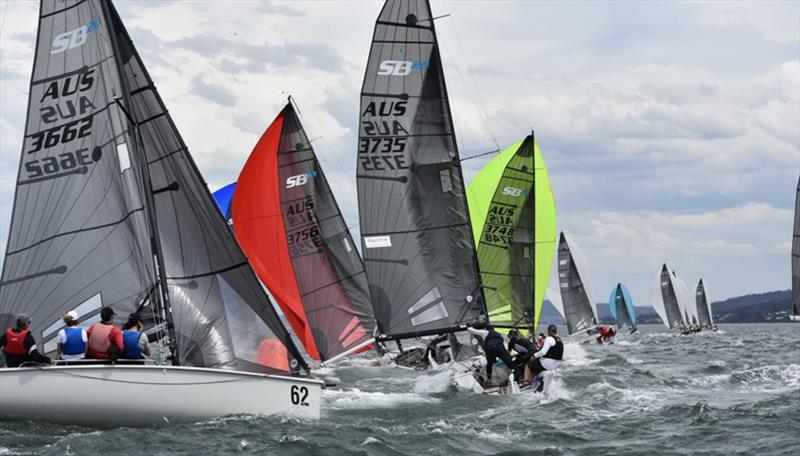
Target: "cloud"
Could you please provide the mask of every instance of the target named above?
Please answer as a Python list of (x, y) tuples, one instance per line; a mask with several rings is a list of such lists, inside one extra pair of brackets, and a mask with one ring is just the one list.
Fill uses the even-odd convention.
[(192, 92), (197, 95), (224, 106), (229, 107), (234, 106), (236, 102), (236, 98), (232, 92), (224, 86), (212, 83), (205, 82), (202, 76), (197, 76), (192, 81)]

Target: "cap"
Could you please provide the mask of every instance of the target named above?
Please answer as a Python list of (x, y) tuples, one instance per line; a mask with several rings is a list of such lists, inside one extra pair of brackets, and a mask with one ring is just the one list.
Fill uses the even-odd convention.
[(104, 307), (101, 311), (100, 316), (101, 314), (101, 319), (105, 321), (110, 319), (111, 317), (117, 315), (111, 307)]
[(68, 321), (75, 320), (76, 322), (79, 318), (79, 317), (78, 313), (74, 310), (68, 312), (64, 315), (63, 320)]
[(21, 313), (17, 315), (16, 320), (17, 324), (20, 325), (29, 325), (31, 321), (31, 317), (27, 314), (25, 313)]

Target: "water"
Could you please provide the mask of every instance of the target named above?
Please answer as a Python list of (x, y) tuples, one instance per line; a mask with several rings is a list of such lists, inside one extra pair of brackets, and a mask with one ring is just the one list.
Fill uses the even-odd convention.
[[(318, 422), (252, 417), (230, 417), (196, 424), (167, 424), (151, 428), (102, 430), (37, 423), (0, 423), (0, 454), (224, 454), (337, 455), (482, 455), (486, 454), (601, 455), (800, 455), (800, 324), (724, 325), (719, 332), (680, 337), (668, 334), (656, 327), (644, 327), (639, 335), (622, 336), (616, 345), (606, 346), (567, 344), (559, 376), (548, 395), (531, 394), (497, 397), (442, 392), (446, 378), (398, 368), (369, 367), (365, 360), (356, 359), (350, 366), (321, 370), (322, 375), (339, 383), (339, 388), (324, 392), (323, 417)], [(124, 414), (124, 402), (137, 400), (133, 397), (117, 399)]]

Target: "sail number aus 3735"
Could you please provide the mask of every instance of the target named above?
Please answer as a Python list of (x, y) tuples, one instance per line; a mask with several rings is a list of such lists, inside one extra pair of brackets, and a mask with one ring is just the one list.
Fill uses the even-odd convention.
[(409, 165), (406, 161), (405, 150), (408, 138), (404, 137), (367, 137), (365, 138), (360, 138), (358, 154), (361, 168), (365, 171), (380, 171), (402, 169), (408, 169)]

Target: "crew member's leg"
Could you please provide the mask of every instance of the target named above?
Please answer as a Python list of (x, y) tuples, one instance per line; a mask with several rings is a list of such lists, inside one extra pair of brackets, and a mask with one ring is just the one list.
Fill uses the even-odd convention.
[(487, 362), (486, 369), (487, 379), (491, 381), (492, 369), (494, 364), (496, 360), (496, 349), (493, 345), (492, 347), (486, 347), (486, 351), (485, 354)]

